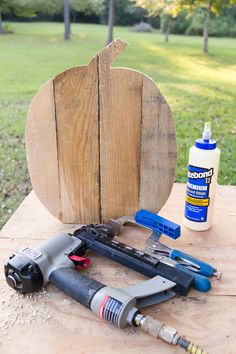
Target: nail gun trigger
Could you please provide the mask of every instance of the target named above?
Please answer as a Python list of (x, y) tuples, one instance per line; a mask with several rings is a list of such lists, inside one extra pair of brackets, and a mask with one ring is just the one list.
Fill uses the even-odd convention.
[(69, 255), (68, 258), (73, 261), (74, 265), (75, 265), (75, 269), (79, 269), (88, 267), (89, 266), (91, 261), (90, 260), (89, 258), (83, 257), (82, 257), (75, 255), (71, 254), (73, 255)]

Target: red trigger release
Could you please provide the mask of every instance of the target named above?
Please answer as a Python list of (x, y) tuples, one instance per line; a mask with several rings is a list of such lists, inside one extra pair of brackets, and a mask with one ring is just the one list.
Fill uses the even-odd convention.
[(72, 260), (75, 264), (75, 268), (77, 269), (84, 268), (88, 267), (90, 264), (90, 260), (91, 259), (82, 257), (75, 255), (69, 255), (68, 258)]

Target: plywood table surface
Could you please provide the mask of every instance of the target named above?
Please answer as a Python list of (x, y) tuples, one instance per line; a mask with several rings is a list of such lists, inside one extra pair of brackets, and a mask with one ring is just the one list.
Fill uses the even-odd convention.
[[(175, 348), (150, 337), (139, 329), (129, 327), (124, 330), (117, 329), (98, 318), (90, 311), (74, 301), (51, 285), (47, 286), (45, 290), (37, 294), (25, 296), (19, 295), (6, 284), (3, 272), (3, 265), (11, 253), (25, 246), (39, 243), (51, 235), (61, 231), (73, 229), (79, 225), (63, 224), (52, 216), (40, 203), (32, 191), (3, 228), (0, 234), (1, 251), (0, 256), (1, 265), (0, 282), (0, 354), (21, 354), (26, 353), (39, 354), (127, 353), (141, 354), (145, 352), (152, 354), (184, 353), (181, 349)], [(207, 353), (215, 354), (219, 353), (230, 354), (236, 354), (236, 300), (236, 187), (226, 186), (218, 186), (215, 206), (214, 225), (210, 231), (198, 233), (182, 228), (182, 236), (177, 242), (165, 237), (164, 243), (183, 250), (211, 263), (219, 270), (223, 272), (222, 280), (212, 279), (212, 289), (208, 294), (200, 293), (193, 289), (189, 293), (187, 297), (176, 297), (169, 301), (146, 309), (145, 312), (177, 328), (179, 332), (205, 349)], [(91, 253), (92, 266), (85, 273), (99, 281), (117, 287), (135, 283), (146, 278), (137, 273), (100, 256)], [(182, 224), (185, 184), (175, 184), (171, 196), (160, 214), (177, 223)], [(121, 241), (139, 248), (143, 248), (147, 234), (135, 227), (127, 227), (120, 237)]]

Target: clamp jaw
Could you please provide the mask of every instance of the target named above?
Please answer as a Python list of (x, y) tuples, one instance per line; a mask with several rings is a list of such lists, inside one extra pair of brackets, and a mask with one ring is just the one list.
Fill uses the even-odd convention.
[(221, 276), (221, 272), (217, 272), (215, 268), (209, 264), (179, 250), (173, 249), (160, 242), (160, 238), (163, 234), (175, 240), (180, 236), (180, 226), (164, 218), (145, 210), (142, 209), (135, 214), (135, 221), (141, 226), (149, 228), (152, 232), (146, 242), (146, 247), (143, 251), (164, 263), (176, 268), (181, 269), (194, 277), (194, 287), (198, 290), (204, 292), (210, 290), (211, 284), (208, 277), (215, 276), (219, 280)]

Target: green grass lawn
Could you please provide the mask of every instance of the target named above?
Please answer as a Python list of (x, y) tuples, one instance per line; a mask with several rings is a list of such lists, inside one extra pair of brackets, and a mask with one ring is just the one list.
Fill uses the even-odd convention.
[[(211, 120), (214, 135), (222, 152), (219, 179), (219, 184), (236, 184), (236, 39), (219, 38), (210, 39), (210, 51), (208, 55), (202, 53), (202, 37), (171, 36), (169, 44), (163, 43), (163, 37), (158, 33), (134, 33), (125, 28), (115, 28), (115, 36), (126, 40), (131, 44), (115, 62), (113, 66), (123, 66), (139, 70), (153, 78), (165, 96), (172, 108), (177, 130), (178, 154), (176, 181), (184, 182), (188, 157), (188, 149), (200, 135), (205, 121)], [(14, 23), (10, 25), (16, 33), (0, 36), (0, 191), (0, 226), (4, 223), (30, 189), (30, 184), (27, 171), (24, 147), (24, 129), (26, 114), (31, 100), (42, 84), (50, 78), (61, 71), (72, 66), (86, 64), (103, 46), (106, 40), (107, 32), (106, 26), (78, 24), (72, 26), (73, 37), (71, 41), (65, 42), (63, 38), (63, 24), (53, 23)]]

